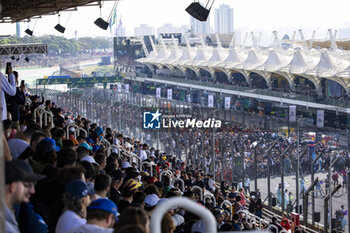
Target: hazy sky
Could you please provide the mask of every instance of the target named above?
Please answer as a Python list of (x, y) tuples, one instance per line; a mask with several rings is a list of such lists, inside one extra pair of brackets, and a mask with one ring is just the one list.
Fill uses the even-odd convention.
[[(318, 38), (325, 38), (327, 28), (338, 29), (346, 25), (350, 27), (350, 13), (349, 15), (350, 4), (350, 0), (295, 0), (291, 1), (281, 0), (216, 0), (213, 7), (214, 9), (223, 4), (230, 4), (234, 9), (234, 28), (243, 31), (262, 30), (268, 33), (276, 30), (292, 33), (292, 31), (301, 28), (305, 28), (306, 38), (311, 30), (316, 29)], [(117, 8), (118, 22), (120, 17), (122, 17), (122, 24), (126, 29), (128, 35), (133, 35), (133, 28), (141, 23), (145, 23), (155, 27), (159, 27), (166, 23), (171, 23), (177, 26), (186, 24), (189, 25), (189, 15), (184, 10), (193, 0), (121, 0)], [(78, 36), (109, 36), (109, 30), (105, 31), (92, 24), (99, 15), (99, 11), (98, 7), (81, 7), (73, 13), (65, 12), (61, 12), (61, 24), (66, 27), (65, 37), (74, 37), (75, 30), (78, 30)], [(35, 35), (51, 34), (62, 35), (53, 28), (58, 22), (57, 16), (45, 16), (37, 21), (36, 27), (34, 31)], [(0, 24), (0, 34), (15, 34), (15, 24)], [(114, 2), (105, 2), (102, 8), (103, 19), (107, 20), (110, 11)], [(28, 23), (21, 23), (22, 36), (27, 27)], [(32, 30), (35, 21), (34, 19), (29, 25)], [(212, 28), (214, 23), (214, 17), (211, 17)], [(71, 14), (70, 19), (66, 25), (67, 18)], [(201, 0), (202, 3), (206, 5), (206, 1)], [(213, 10), (210, 14), (214, 14)]]

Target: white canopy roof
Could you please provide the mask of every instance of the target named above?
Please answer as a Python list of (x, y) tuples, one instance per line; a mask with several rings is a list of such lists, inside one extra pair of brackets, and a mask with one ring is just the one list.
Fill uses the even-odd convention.
[(253, 69), (261, 65), (265, 62), (266, 58), (256, 52), (255, 49), (251, 49), (248, 54), (248, 56), (245, 61), (241, 64), (236, 65), (234, 68), (243, 69)]
[(258, 70), (271, 72), (275, 72), (277, 71), (282, 67), (286, 66), (288, 63), (290, 59), (290, 57), (288, 57), (285, 55), (280, 55), (274, 50), (270, 50), (269, 55), (267, 59), (264, 64), (254, 69)]
[(326, 50), (321, 53), (321, 57), (320, 60), (316, 66), (312, 69), (305, 72), (307, 74), (311, 75), (315, 75), (319, 77), (330, 77), (334, 75), (339, 72), (343, 71), (342, 65), (341, 64), (337, 64), (336, 58), (330, 55), (328, 51)]

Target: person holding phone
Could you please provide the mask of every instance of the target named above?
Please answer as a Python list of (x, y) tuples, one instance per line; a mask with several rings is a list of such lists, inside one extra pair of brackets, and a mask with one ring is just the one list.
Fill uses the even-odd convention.
[(7, 119), (7, 109), (5, 97), (5, 93), (9, 95), (10, 96), (14, 96), (16, 93), (16, 86), (15, 77), (13, 73), (11, 63), (7, 63), (6, 70), (7, 76), (8, 74), (8, 80), (7, 78), (4, 74), (0, 72), (1, 83), (2, 87), (1, 96), (1, 113), (2, 119), (3, 121)]
[[(13, 125), (17, 128), (19, 127), (20, 115), (20, 106), (25, 104), (26, 97), (25, 96), (25, 87), (24, 80), (22, 80), (20, 86), (16, 88), (16, 94), (13, 96), (8, 96), (7, 101), (9, 112), (10, 112), (12, 117), (12, 121)], [(15, 77), (16, 84), (18, 85), (19, 82), (18, 81), (19, 75), (17, 71), (13, 71), (13, 73)]]

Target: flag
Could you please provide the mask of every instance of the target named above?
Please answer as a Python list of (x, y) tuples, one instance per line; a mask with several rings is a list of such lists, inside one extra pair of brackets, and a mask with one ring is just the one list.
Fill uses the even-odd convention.
[(116, 22), (117, 15), (116, 10), (116, 9), (115, 7), (113, 17), (111, 19), (111, 25), (110, 23), (111, 26), (115, 24)]
[(121, 28), (122, 26), (122, 21), (120, 16), (120, 18), (118, 28)]

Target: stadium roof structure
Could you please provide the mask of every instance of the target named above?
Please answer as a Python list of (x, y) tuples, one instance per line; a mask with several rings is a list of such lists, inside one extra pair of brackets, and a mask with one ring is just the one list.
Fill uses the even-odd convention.
[[(193, 71), (197, 76), (201, 74), (201, 70), (208, 71), (213, 79), (216, 71), (225, 73), (228, 79), (231, 79), (233, 73), (241, 73), (245, 78), (248, 84), (251, 84), (250, 75), (252, 72), (256, 73), (266, 80), (266, 84), (271, 88), (271, 77), (276, 77), (274, 74), (287, 80), (292, 90), (296, 77), (301, 76), (311, 81), (315, 86), (317, 93), (321, 94), (321, 83), (322, 79), (327, 79), (332, 80), (340, 84), (350, 96), (350, 52), (336, 48), (324, 49), (315, 49), (307, 47), (300, 47), (284, 49), (279, 47), (269, 48), (233, 46), (225, 47), (203, 44), (191, 46), (187, 42), (186, 46), (173, 47), (168, 45), (161, 48), (169, 51), (164, 51), (155, 55), (137, 60), (151, 67), (154, 65), (158, 68), (164, 67), (175, 72), (175, 69), (180, 70), (185, 76), (188, 69)], [(153, 62), (154, 58), (158, 55), (164, 59)], [(164, 54), (168, 54), (165, 58)]]
[(0, 23), (12, 23), (30, 19), (36, 17), (40, 17), (43, 15), (51, 15), (56, 14), (61, 11), (68, 11), (77, 10), (77, 7), (82, 6), (97, 6), (99, 1), (93, 0), (4, 0), (6, 1), (1, 1), (2, 9), (0, 16)]

